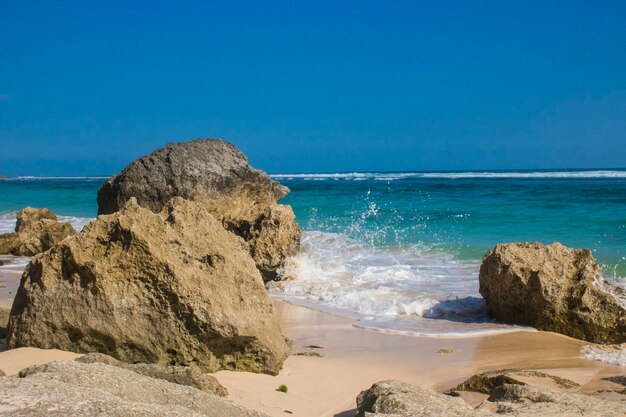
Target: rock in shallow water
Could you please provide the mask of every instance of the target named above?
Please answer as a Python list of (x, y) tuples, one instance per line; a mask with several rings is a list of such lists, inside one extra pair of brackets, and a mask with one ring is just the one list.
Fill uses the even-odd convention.
[(290, 351), (281, 333), (273, 304), (266, 292), (260, 275), (248, 253), (248, 246), (242, 239), (226, 231), (218, 221), (201, 206), (194, 202), (175, 197), (159, 214), (140, 207), (133, 198), (119, 211), (111, 215), (100, 216), (78, 235), (59, 243), (49, 251), (34, 258), (25, 271), (12, 308), (8, 329), (8, 348), (26, 346), (61, 349), (80, 353), (101, 352), (127, 362), (194, 365), (207, 372), (226, 369), (276, 374)]
[(181, 197), (198, 202), (222, 222), (227, 229), (243, 238), (250, 244), (251, 252), (265, 281), (276, 279), (278, 269), (286, 257), (294, 254), (298, 248), (301, 234), (291, 207), (274, 204), (287, 195), (289, 190), (273, 180), (265, 173), (250, 166), (247, 159), (234, 145), (219, 139), (198, 139), (190, 142), (172, 143), (132, 162), (119, 174), (106, 181), (98, 193), (99, 214), (109, 214), (118, 210), (133, 196), (141, 206), (156, 212), (160, 211), (172, 197)]
[(40, 209), (30, 207), (26, 207), (17, 213), (17, 218), (15, 232), (0, 235), (0, 253), (8, 253), (18, 256), (33, 256), (49, 249), (55, 244), (63, 239), (76, 233), (70, 223), (58, 222), (57, 216), (49, 210), (44, 208)]
[(510, 243), (499, 244), (484, 256), (479, 275), (480, 293), (485, 299), (490, 313), (497, 319), (508, 323), (529, 325), (541, 330), (552, 331), (596, 343), (626, 343), (626, 305), (624, 290), (610, 285), (602, 279), (600, 269), (589, 250), (567, 248), (557, 242), (547, 246), (540, 243)]
[(171, 383), (163, 380), (151, 378), (128, 370), (97, 363), (88, 364), (75, 362), (54, 362), (49, 364), (32, 367), (26, 370), (23, 378), (7, 377), (0, 378), (0, 413), (13, 416), (35, 417), (54, 416), (99, 416), (122, 417), (146, 416), (197, 417), (264, 417), (262, 413), (255, 412), (236, 405), (227, 400), (194, 388)]

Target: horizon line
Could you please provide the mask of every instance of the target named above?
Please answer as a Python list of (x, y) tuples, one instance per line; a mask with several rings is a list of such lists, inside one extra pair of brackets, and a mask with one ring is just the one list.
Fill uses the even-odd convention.
[[(430, 174), (442, 173), (443, 174), (466, 173), (526, 173), (539, 172), (543, 173), (556, 172), (597, 172), (626, 171), (626, 167), (613, 167), (611, 168), (530, 168), (484, 169), (437, 170), (385, 170), (363, 171), (354, 170), (346, 171), (318, 171), (284, 172), (269, 172), (265, 171), (269, 176), (310, 175), (339, 175), (362, 174), (417, 174), (421, 173)], [(104, 175), (17, 175), (13, 176), (4, 174), (0, 176), (0, 180), (13, 179), (107, 179), (118, 174)]]

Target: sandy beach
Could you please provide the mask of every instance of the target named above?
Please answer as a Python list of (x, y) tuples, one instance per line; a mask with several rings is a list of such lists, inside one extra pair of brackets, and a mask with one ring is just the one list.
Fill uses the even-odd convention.
[[(316, 352), (324, 357), (289, 356), (279, 376), (220, 371), (216, 375), (222, 384), (227, 387), (233, 400), (249, 408), (261, 411), (273, 416), (284, 416), (289, 411), (298, 416), (314, 417), (329, 416), (353, 416), (356, 396), (375, 382), (387, 379), (399, 379), (426, 388), (444, 391), (474, 374), (485, 371), (510, 368), (542, 370), (552, 375), (565, 377), (581, 384), (580, 392), (585, 392), (587, 386), (596, 389), (600, 378), (613, 375), (623, 375), (624, 368), (582, 359), (580, 350), (584, 342), (550, 332), (519, 332), (467, 338), (454, 338), (418, 337), (377, 332), (353, 327), (351, 320), (303, 307), (276, 301), (284, 334), (295, 341), (293, 353)], [(282, 383), (290, 389), (286, 395), (275, 390)], [(323, 349), (309, 349), (310, 345), (319, 346)]]
[[(542, 370), (549, 374), (568, 378), (580, 384), (579, 392), (591, 393), (600, 390), (605, 383), (601, 377), (624, 374), (624, 368), (582, 358), (580, 351), (585, 342), (549, 332), (520, 332), (461, 338), (420, 337), (386, 333), (352, 327), (353, 320), (281, 301), (275, 301), (284, 335), (294, 341), (292, 355), (285, 361), (279, 376), (227, 371), (220, 371), (214, 375), (228, 389), (231, 399), (236, 403), (272, 416), (295, 415), (305, 417), (350, 416), (354, 414), (356, 396), (375, 382), (388, 379), (397, 379), (435, 390), (444, 391), (474, 374), (485, 371), (510, 368)], [(0, 368), (6, 375), (14, 375), (25, 367), (57, 360), (72, 360), (80, 355), (69, 352), (28, 348), (0, 352)], [(10, 305), (19, 281), (19, 268), (4, 267), (1, 273), (2, 307)], [(281, 384), (288, 386), (288, 393), (275, 390)], [(466, 398), (469, 402), (484, 399), (479, 395)]]
[[(305, 417), (350, 416), (354, 414), (356, 396), (375, 382), (387, 379), (399, 379), (426, 388), (444, 391), (474, 374), (485, 371), (511, 368), (541, 370), (549, 374), (570, 379), (580, 384), (579, 392), (591, 393), (600, 390), (605, 382), (600, 378), (624, 374), (623, 368), (583, 359), (579, 351), (584, 342), (549, 332), (520, 332), (469, 338), (432, 338), (390, 334), (352, 327), (352, 320), (280, 301), (275, 301), (285, 335), (294, 341), (293, 353), (286, 361), (280, 374), (276, 376), (240, 372), (220, 371), (214, 375), (229, 391), (231, 399), (236, 403), (272, 416), (296, 415)], [(79, 355), (69, 352), (28, 348), (0, 352), (0, 370), (9, 375), (15, 374), (25, 367), (57, 360), (72, 360)], [(275, 390), (281, 383), (289, 387), (286, 394)], [(299, 356), (298, 353), (312, 353), (322, 356)], [(485, 399), (479, 395), (467, 401)]]

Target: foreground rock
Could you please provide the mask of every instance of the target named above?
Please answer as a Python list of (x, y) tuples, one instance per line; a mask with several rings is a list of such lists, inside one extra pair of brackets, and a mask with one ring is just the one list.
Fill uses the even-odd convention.
[[(626, 412), (626, 402), (602, 400), (584, 395), (570, 393), (522, 383), (512, 378), (514, 382), (510, 383), (505, 378), (489, 380), (489, 397), (474, 409), (461, 399), (437, 393), (398, 381), (380, 381), (357, 397), (357, 417), (411, 417), (484, 416), (511, 415), (521, 417), (551, 416), (560, 417), (570, 417), (575, 415), (611, 417), (624, 416)], [(484, 392), (482, 384), (478, 392)], [(472, 385), (467, 380), (465, 385)], [(503, 370), (500, 375), (507, 374)]]
[(217, 380), (214, 376), (201, 372), (196, 367), (150, 364), (130, 364), (118, 360), (110, 356), (98, 353), (91, 353), (78, 357), (75, 361), (83, 363), (100, 363), (125, 369), (150, 377), (165, 380), (172, 383), (189, 386), (220, 396), (228, 396), (228, 391)]
[(70, 223), (58, 222), (57, 216), (48, 209), (38, 209), (30, 207), (26, 207), (18, 212), (15, 232), (0, 235), (0, 253), (18, 256), (33, 256), (49, 249), (55, 244), (63, 239), (76, 233)]
[(226, 369), (276, 374), (289, 352), (280, 330), (273, 304), (266, 292), (260, 275), (248, 253), (245, 242), (223, 229), (220, 223), (202, 207), (191, 201), (175, 198), (158, 214), (141, 207), (132, 198), (122, 210), (99, 218), (91, 223), (78, 235), (59, 243), (49, 251), (33, 259), (25, 271), (12, 308), (8, 329), (8, 348), (27, 346), (66, 350), (79, 353), (100, 352), (130, 363), (153, 363), (197, 366), (206, 373)]
[(278, 270), (285, 258), (294, 254), (298, 248), (301, 234), (290, 206), (275, 204), (287, 195), (290, 190), (271, 179), (267, 174), (251, 167), (246, 158), (236, 147), (225, 141), (217, 139), (199, 140), (182, 143), (170, 143), (166, 146), (129, 164), (122, 172), (105, 182), (98, 193), (99, 214), (110, 214), (119, 210), (131, 198), (136, 198), (140, 206), (148, 208), (154, 212), (159, 212), (172, 197), (180, 197), (198, 202), (222, 222), (226, 228), (246, 240), (250, 245), (250, 251), (265, 281), (276, 279)]
[(370, 388), (360, 393), (357, 399), (357, 417), (382, 416), (388, 415), (392, 416), (431, 417), (468, 417), (485, 414), (475, 412), (472, 407), (460, 399), (438, 393), (396, 380), (389, 380), (376, 383)]
[(626, 343), (626, 304), (624, 291), (603, 281), (599, 266), (595, 263), (590, 250), (570, 249), (556, 242), (547, 246), (540, 243), (511, 243), (498, 245), (484, 256), (479, 275), (480, 293), (485, 299), (490, 312), (496, 319), (509, 323), (529, 325), (541, 330), (552, 331), (596, 343)]
[(529, 370), (512, 370), (502, 370), (487, 372), (473, 376), (450, 390), (453, 394), (462, 391), (468, 391), (489, 394), (497, 387), (507, 384), (527, 385), (526, 379), (542, 379), (547, 381), (556, 387), (564, 389), (579, 387), (579, 384), (567, 379), (546, 374), (542, 372)]
[(184, 417), (188, 416), (221, 417), (262, 417), (261, 413), (247, 410), (224, 399), (196, 389), (141, 375), (128, 370), (102, 364), (87, 364), (75, 362), (54, 362), (49, 364), (32, 367), (24, 371), (22, 378), (8, 377), (0, 377), (0, 412), (6, 415), (30, 417), (59, 416), (107, 416), (114, 417), (159, 416)]

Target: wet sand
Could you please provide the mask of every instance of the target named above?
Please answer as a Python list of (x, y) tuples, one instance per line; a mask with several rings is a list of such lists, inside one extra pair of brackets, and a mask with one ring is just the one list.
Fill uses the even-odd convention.
[[(25, 258), (17, 258), (0, 254), (0, 308), (10, 309), (12, 305), (25, 265)], [(6, 261), (7, 263), (3, 265)]]

